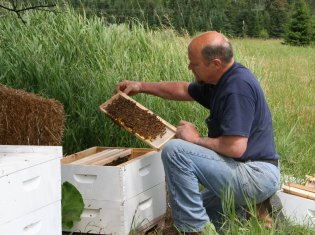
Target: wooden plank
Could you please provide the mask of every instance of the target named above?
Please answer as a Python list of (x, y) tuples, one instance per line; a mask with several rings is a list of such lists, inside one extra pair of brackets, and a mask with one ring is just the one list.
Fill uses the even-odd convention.
[(82, 164), (87, 165), (91, 162), (96, 159), (99, 159), (103, 157), (108, 157), (120, 151), (120, 149), (107, 149), (100, 152), (90, 155), (87, 156), (75, 161), (74, 161), (69, 164)]
[[(72, 162), (80, 159), (92, 154), (99, 152), (98, 149), (100, 148), (96, 147), (92, 147), (90, 148), (89, 148), (85, 150), (69, 155), (63, 158), (61, 161), (62, 164), (68, 164)], [(104, 149), (105, 151), (105, 148)]]
[(289, 185), (287, 186), (296, 188), (310, 192), (315, 193), (315, 189), (313, 188), (298, 184), (289, 182), (285, 185)]
[(287, 185), (283, 185), (282, 188), (284, 192), (298, 196), (312, 200), (315, 200), (315, 193), (310, 192), (300, 189), (293, 187), (291, 187)]
[(305, 185), (308, 187), (314, 188), (315, 190), (315, 174), (311, 175), (306, 175), (307, 181)]
[(166, 129), (166, 131), (163, 136), (159, 136), (155, 138), (157, 139), (152, 140), (146, 139), (137, 133), (134, 133), (131, 128), (126, 127), (126, 126), (121, 123), (114, 122), (124, 128), (126, 130), (134, 135), (150, 146), (156, 149), (161, 149), (170, 139), (174, 138), (176, 130), (176, 127), (166, 121), (136, 101), (124, 93), (122, 92), (118, 92), (117, 94), (112, 97), (104, 103), (99, 106), (100, 110), (106, 114), (110, 117), (111, 117), (108, 113), (106, 109), (107, 106), (111, 104), (114, 100), (118, 99), (120, 96), (133, 102), (140, 108), (146, 111), (151, 114), (154, 114), (164, 125)]
[(93, 163), (94, 162), (101, 160), (105, 158), (111, 157), (116, 154), (118, 154), (124, 151), (126, 149), (113, 149), (103, 154), (99, 154), (92, 157), (87, 160), (89, 161), (86, 161), (86, 165), (87, 163), (88, 165)]
[(129, 155), (131, 155), (131, 149), (126, 149), (124, 150), (119, 152), (111, 156), (106, 158), (100, 159), (97, 161), (92, 162), (89, 164), (94, 165), (98, 165), (102, 166), (115, 160), (119, 158), (125, 157)]
[(147, 149), (142, 148), (138, 149), (133, 149), (131, 157), (132, 159), (135, 158), (136, 158), (150, 152), (155, 151), (154, 149)]
[(117, 153), (107, 158), (100, 159), (97, 161), (92, 162), (89, 164), (93, 165), (104, 166), (106, 164), (116, 160), (117, 159), (123, 157), (127, 157), (125, 156), (131, 155), (131, 149), (125, 149), (124, 151)]

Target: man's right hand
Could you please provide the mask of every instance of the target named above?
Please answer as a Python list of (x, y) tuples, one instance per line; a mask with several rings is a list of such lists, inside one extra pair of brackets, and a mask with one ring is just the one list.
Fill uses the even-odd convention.
[(116, 85), (116, 92), (117, 92), (121, 91), (130, 96), (135, 95), (141, 92), (141, 82), (125, 80)]

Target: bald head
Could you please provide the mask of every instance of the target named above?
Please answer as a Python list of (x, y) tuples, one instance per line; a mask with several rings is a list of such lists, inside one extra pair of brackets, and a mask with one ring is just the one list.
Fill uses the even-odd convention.
[(208, 63), (214, 59), (220, 59), (223, 63), (228, 64), (232, 62), (233, 62), (233, 50), (231, 44), (227, 38), (223, 35), (220, 33), (214, 31), (210, 31), (201, 34), (194, 38), (189, 45), (189, 49), (201, 54), (204, 59), (206, 63)]

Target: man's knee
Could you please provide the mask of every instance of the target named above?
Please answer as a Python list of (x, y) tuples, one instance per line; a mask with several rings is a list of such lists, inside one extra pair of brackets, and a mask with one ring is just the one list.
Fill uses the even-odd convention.
[(172, 139), (165, 144), (161, 153), (161, 155), (163, 162), (168, 161), (172, 156), (176, 155), (177, 152), (178, 154), (178, 148), (185, 143), (184, 142), (184, 141), (180, 139)]

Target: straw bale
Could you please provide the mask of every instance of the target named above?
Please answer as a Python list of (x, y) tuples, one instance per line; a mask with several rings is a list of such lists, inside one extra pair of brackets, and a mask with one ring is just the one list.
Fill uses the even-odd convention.
[(63, 106), (60, 102), (53, 99), (48, 99), (35, 94), (26, 92), (22, 90), (13, 89), (0, 84), (0, 144), (5, 145), (43, 145), (52, 146), (61, 145), (62, 136), (64, 127), (64, 110)]

